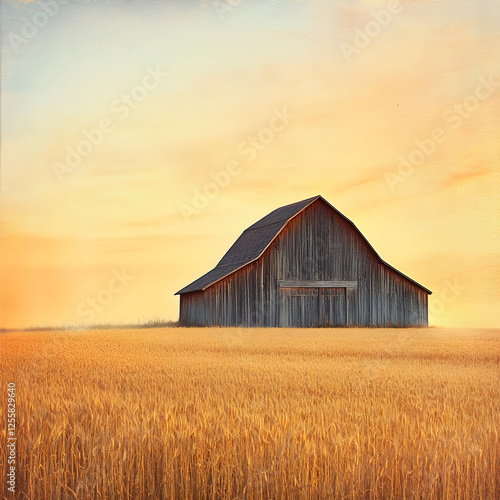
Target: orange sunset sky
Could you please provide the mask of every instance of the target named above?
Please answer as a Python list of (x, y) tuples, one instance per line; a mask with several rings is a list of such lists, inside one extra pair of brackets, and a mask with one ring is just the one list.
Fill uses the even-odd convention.
[(440, 0), (232, 1), (48, 1), (41, 3), (10, 0), (2, 3), (0, 316), (2, 327), (144, 321), (155, 317), (177, 320), (179, 299), (174, 293), (212, 268), (244, 229), (279, 206), (320, 194), (356, 224), (383, 259), (434, 292), (430, 299), (430, 323), (443, 326), (498, 327), (499, 272), (500, 56), (500, 3), (496, 0)]

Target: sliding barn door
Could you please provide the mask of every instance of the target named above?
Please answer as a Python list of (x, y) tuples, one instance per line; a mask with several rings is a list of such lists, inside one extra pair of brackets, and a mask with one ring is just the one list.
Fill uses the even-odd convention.
[(318, 289), (312, 288), (282, 288), (282, 300), (283, 326), (292, 327), (313, 327), (318, 325)]
[(321, 288), (319, 291), (319, 322), (321, 326), (333, 326), (346, 325), (347, 322), (346, 288)]
[(356, 323), (356, 288), (343, 286), (336, 287), (292, 286), (278, 286), (279, 300), (278, 323), (279, 327), (298, 327), (341, 326)]

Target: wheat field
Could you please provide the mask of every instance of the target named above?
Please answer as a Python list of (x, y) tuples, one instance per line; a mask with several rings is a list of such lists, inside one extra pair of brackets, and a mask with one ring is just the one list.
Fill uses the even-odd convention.
[[(8, 492), (4, 476), (1, 485), (2, 498), (58, 499), (199, 499), (288, 498), (381, 499), (500, 499), (500, 330), (449, 329), (295, 329), (154, 328), (81, 331), (6, 332), (1, 335), (2, 407), (6, 415), (7, 383), (16, 383), (16, 493)], [(1, 417), (0, 438), (6, 443), (6, 418)], [(1, 446), (2, 470), (6, 470), (7, 451)]]

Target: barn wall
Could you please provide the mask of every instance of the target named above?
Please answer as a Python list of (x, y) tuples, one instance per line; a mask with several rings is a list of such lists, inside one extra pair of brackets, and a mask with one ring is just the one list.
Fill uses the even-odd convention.
[(380, 262), (362, 236), (342, 217), (321, 200), (317, 200), (289, 222), (259, 260), (248, 265), (210, 287), (205, 292), (195, 292), (181, 295), (180, 319), (187, 323), (209, 325), (234, 326), (278, 326), (279, 300), (278, 280), (358, 281), (357, 290), (348, 288), (349, 324), (386, 326), (391, 325), (427, 325), (427, 292)]

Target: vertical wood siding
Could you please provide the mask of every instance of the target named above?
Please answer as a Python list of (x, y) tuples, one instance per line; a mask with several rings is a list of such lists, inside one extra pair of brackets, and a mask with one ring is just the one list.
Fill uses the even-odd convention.
[[(291, 220), (259, 259), (230, 275), (201, 292), (186, 293), (180, 296), (180, 320), (185, 323), (203, 325), (270, 327), (281, 326), (313, 326), (325, 324), (325, 318), (334, 318), (333, 324), (388, 326), (424, 326), (428, 324), (427, 307), (428, 295), (426, 291), (380, 262), (364, 239), (347, 221), (319, 199)], [(285, 289), (279, 290), (278, 280), (357, 281), (357, 288), (334, 289)]]

